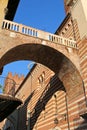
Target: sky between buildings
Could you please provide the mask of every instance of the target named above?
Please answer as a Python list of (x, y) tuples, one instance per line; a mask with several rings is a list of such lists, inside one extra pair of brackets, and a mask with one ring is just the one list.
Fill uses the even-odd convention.
[[(20, 1), (14, 20), (15, 22), (29, 26), (45, 31), (53, 33), (55, 33), (56, 30), (60, 24), (63, 20), (65, 16), (64, 7), (64, 0), (20, 0)], [(29, 65), (30, 63), (30, 61), (19, 61), (15, 62), (8, 64), (4, 67), (3, 76), (5, 76), (9, 73), (7, 72), (12, 72), (14, 74), (16, 73), (20, 75), (23, 74), (26, 76), (26, 75), (29, 71), (28, 63)]]

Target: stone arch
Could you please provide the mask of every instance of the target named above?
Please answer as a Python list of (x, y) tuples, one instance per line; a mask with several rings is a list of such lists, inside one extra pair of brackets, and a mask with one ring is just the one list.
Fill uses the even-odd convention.
[[(69, 97), (72, 98), (73, 98), (78, 95), (83, 93), (83, 88), (82, 79), (80, 75), (80, 73), (76, 68), (76, 67), (64, 54), (57, 50), (51, 47), (40, 44), (36, 44), (34, 43), (30, 44), (29, 43), (25, 44), (17, 45), (15, 47), (8, 49), (6, 53), (1, 57), (0, 63), (0, 67), (2, 67), (7, 64), (14, 61), (23, 60), (32, 60), (38, 63), (40, 63), (46, 66), (52, 70), (57, 74), (58, 74), (59, 79), (62, 81), (65, 88)], [(73, 90), (77, 89), (76, 90), (76, 91)]]
[[(54, 49), (50, 47), (38, 44), (26, 44), (22, 45), (19, 45), (15, 47), (14, 47), (9, 50), (1, 57), (0, 64), (1, 67), (9, 63), (14, 61), (25, 60), (29, 60), (34, 61), (38, 63), (40, 63), (46, 66), (55, 72), (57, 72), (58, 66), (61, 66), (59, 65), (62, 61), (63, 57), (62, 53), (61, 53)], [(58, 61), (58, 62), (56, 61), (57, 59)], [(57, 62), (56, 63), (56, 64), (53, 63)]]
[[(34, 51), (35, 52), (39, 55), (39, 51), (42, 55), (42, 53), (46, 53), (47, 50), (48, 52), (48, 48), (50, 48), (49, 55), (52, 57), (50, 58), (54, 58), (56, 59), (56, 56), (59, 56), (60, 59), (60, 56), (64, 56), (68, 58), (76, 67), (79, 71), (79, 65), (78, 63), (79, 59), (77, 53), (78, 53), (77, 49), (73, 47), (74, 45), (73, 44), (74, 44), (73, 41), (69, 41), (68, 39), (64, 39), (60, 37), (59, 38), (59, 42), (57, 43), (53, 42), (55, 41), (45, 40), (41, 38), (35, 37), (34, 37), (15, 32), (11, 32), (10, 30), (2, 30), (2, 33), (0, 35), (0, 40), (1, 38), (0, 45), (0, 56), (1, 60), (2, 58), (6, 53), (7, 56), (8, 52), (11, 52), (12, 48), (14, 52), (14, 49), (18, 49), (18, 51), (20, 50), (17, 48), (20, 48), (21, 52), (20, 52), (21, 54), (24, 50), (25, 49), (21, 50), (21, 47), (30, 45), (30, 46), (32, 49), (29, 50), (31, 54)], [(60, 53), (57, 55), (55, 55), (55, 57), (51, 56), (55, 53), (54, 52)], [(0, 69), (2, 65), (3, 67), (3, 62), (1, 62), (0, 67)], [(33, 47), (35, 44), (36, 48), (33, 50)], [(71, 46), (68, 44), (72, 44), (73, 46)], [(14, 53), (10, 54), (13, 55), (13, 54)], [(16, 53), (15, 57), (17, 55)], [(33, 59), (35, 56), (34, 54), (34, 56)], [(28, 47), (27, 49), (29, 49)], [(46, 56), (45, 58), (47, 58)]]

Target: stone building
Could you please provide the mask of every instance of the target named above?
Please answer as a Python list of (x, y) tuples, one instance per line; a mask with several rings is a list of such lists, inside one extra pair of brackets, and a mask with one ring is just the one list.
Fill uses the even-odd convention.
[(9, 72), (4, 82), (5, 86), (4, 84), (4, 93), (6, 94), (13, 95), (13, 97), (15, 93), (24, 79), (25, 78), (24, 75), (20, 75), (20, 77), (18, 74), (14, 74), (14, 75), (10, 72)]
[[(79, 68), (78, 74), (78, 76), (76, 72), (77, 71), (73, 72), (73, 68), (70, 66), (71, 71), (66, 71), (66, 66), (63, 66), (63, 69), (61, 69), (61, 73), (59, 78), (59, 74), (54, 72), (46, 67), (40, 64), (35, 64), (31, 70), (17, 90), (15, 94), (16, 97), (23, 100), (23, 104), (8, 117), (7, 118), (4, 122), (3, 130), (9, 130), (7, 129), (15, 130), (47, 130), (86, 130), (87, 128), (87, 12), (86, 14), (87, 10), (86, 4), (87, 6), (87, 1), (85, 0), (64, 0), (65, 9), (66, 13), (66, 17), (56, 31), (55, 34), (64, 37), (68, 38), (77, 42), (77, 46)], [(67, 49), (68, 48), (65, 49), (71, 53), (71, 48)], [(62, 72), (64, 72), (64, 76)], [(67, 87), (64, 86), (66, 85)]]

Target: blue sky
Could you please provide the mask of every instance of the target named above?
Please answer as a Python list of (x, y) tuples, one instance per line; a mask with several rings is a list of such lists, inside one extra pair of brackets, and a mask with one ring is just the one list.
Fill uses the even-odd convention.
[[(64, 8), (64, 4), (63, 1), (65, 0), (20, 0), (20, 1), (14, 20), (15, 22), (23, 24), (29, 26), (39, 29), (49, 32), (54, 33), (64, 18), (65, 16)], [(18, 61), (16, 62), (15, 62), (8, 64), (4, 67), (3, 75), (6, 76), (8, 72), (12, 72), (13, 74), (18, 73), (19, 75), (23, 74), (25, 75), (29, 72), (28, 65), (31, 62), (27, 61)]]

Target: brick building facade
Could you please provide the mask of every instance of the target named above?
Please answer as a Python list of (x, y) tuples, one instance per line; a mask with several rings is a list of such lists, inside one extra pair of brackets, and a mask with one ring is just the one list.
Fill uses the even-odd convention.
[(24, 79), (25, 78), (24, 75), (20, 75), (20, 77), (18, 74), (14, 74), (14, 75), (10, 72), (9, 72), (4, 82), (4, 93), (6, 94), (13, 95), (13, 97), (15, 93)]
[[(87, 16), (86, 12), (87, 8), (85, 6), (87, 2), (86, 0), (65, 0), (64, 2), (65, 4), (66, 16), (64, 20), (54, 34), (58, 35), (69, 38), (69, 39), (73, 39), (77, 41), (78, 53), (80, 69), (80, 73), (83, 83), (83, 93), (78, 93), (80, 94), (74, 97), (72, 97), (72, 90), (70, 90), (71, 92), (71, 97), (69, 97), (63, 83), (62, 83), (58, 77), (59, 76), (46, 67), (40, 64), (35, 64), (31, 71), (30, 72), (17, 90), (15, 96), (23, 100), (23, 104), (18, 109), (14, 111), (14, 113), (9, 116), (5, 121), (3, 129), (5, 130), (9, 128), (9, 129), (14, 130), (66, 130), (86, 130), (87, 128), (87, 27)], [(79, 83), (79, 78), (75, 79), (72, 77), (70, 82), (72, 82), (72, 87), (74, 83), (76, 86), (78, 81)], [(65, 75), (67, 76), (64, 80), (66, 83), (66, 78), (70, 76), (70, 74)], [(82, 16), (78, 15), (82, 13)], [(78, 91), (76, 89), (76, 87), (74, 91)], [(69, 82), (68, 84), (69, 87)]]

